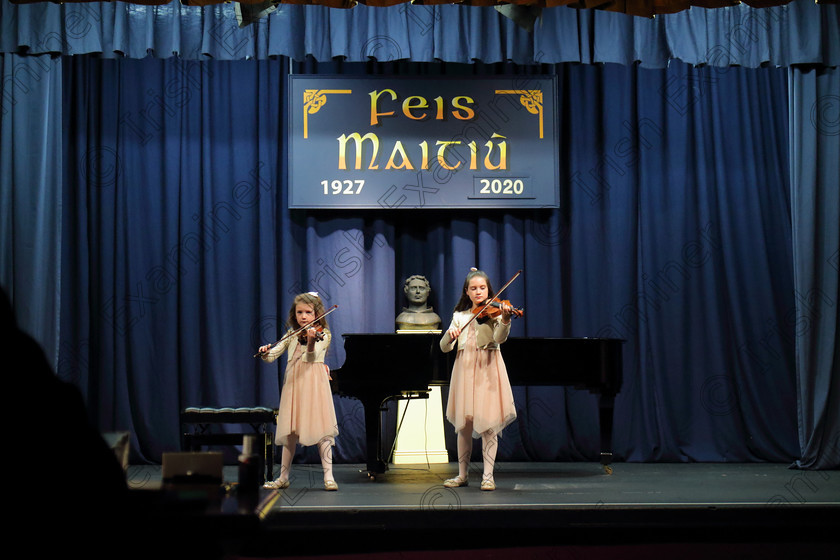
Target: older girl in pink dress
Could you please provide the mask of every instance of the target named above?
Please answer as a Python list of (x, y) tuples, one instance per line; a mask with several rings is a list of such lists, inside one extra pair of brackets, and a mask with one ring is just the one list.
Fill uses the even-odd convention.
[(459, 476), (444, 481), (444, 487), (468, 486), (468, 468), (472, 447), (472, 438), (482, 437), (483, 472), (481, 490), (495, 490), (494, 467), (499, 433), (516, 418), (515, 404), (505, 365), (499, 347), (508, 337), (513, 309), (507, 304), (501, 304), (501, 315), (486, 321), (472, 320), (473, 311), (495, 295), (487, 275), (473, 268), (466, 278), (460, 300), (455, 307), (451, 325), (440, 341), (441, 351), (450, 352), (457, 342), (457, 353), (451, 377), (446, 416), (456, 429), (459, 467)]
[(338, 486), (333, 478), (332, 451), (338, 430), (330, 383), (329, 371), (324, 361), (325, 355), (331, 341), (331, 336), (324, 313), (324, 305), (316, 293), (306, 293), (296, 296), (289, 312), (287, 335), (299, 329), (304, 328), (299, 335), (285, 336), (276, 346), (263, 345), (259, 350), (262, 359), (269, 363), (275, 361), (283, 352), (288, 351), (288, 358), (277, 418), (276, 445), (282, 446), (281, 471), (278, 478), (265, 484), (266, 488), (283, 489), (289, 486), (290, 469), (297, 443), (306, 446), (317, 444), (324, 473), (325, 490), (337, 490)]

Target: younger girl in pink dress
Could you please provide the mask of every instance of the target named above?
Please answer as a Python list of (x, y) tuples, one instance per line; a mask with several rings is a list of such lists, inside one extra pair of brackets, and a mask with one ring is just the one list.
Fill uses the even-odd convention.
[(506, 304), (501, 304), (501, 314), (484, 322), (472, 319), (473, 311), (495, 295), (487, 275), (473, 268), (466, 278), (460, 300), (455, 307), (451, 325), (440, 341), (441, 351), (450, 352), (457, 342), (457, 353), (452, 372), (446, 416), (456, 429), (459, 466), (459, 476), (444, 481), (444, 487), (468, 486), (468, 468), (472, 447), (472, 438), (482, 437), (483, 472), (481, 490), (495, 490), (493, 473), (499, 433), (516, 418), (515, 404), (505, 365), (499, 347), (509, 336), (512, 308)]
[[(289, 312), (287, 335), (301, 328), (307, 327), (297, 335), (284, 337), (275, 347), (267, 345), (260, 347), (259, 352), (263, 360), (270, 363), (276, 360), (283, 352), (288, 350), (288, 358), (277, 418), (276, 445), (282, 446), (281, 471), (278, 478), (265, 484), (266, 488), (281, 489), (288, 488), (291, 465), (298, 442), (305, 446), (317, 444), (324, 473), (325, 490), (338, 490), (332, 468), (332, 450), (338, 430), (330, 383), (329, 371), (324, 362), (325, 355), (331, 341), (331, 336), (324, 313), (324, 306), (318, 295), (313, 293), (305, 293), (296, 296)], [(312, 322), (318, 317), (322, 318), (316, 323)]]

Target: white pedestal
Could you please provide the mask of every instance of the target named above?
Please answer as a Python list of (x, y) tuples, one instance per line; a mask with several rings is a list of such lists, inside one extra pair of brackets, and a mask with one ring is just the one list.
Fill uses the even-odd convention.
[(439, 386), (432, 386), (430, 390), (429, 399), (414, 399), (398, 401), (398, 411), (397, 424), (398, 430), (393, 460), (393, 464), (409, 464), (448, 463), (448, 454), (445, 446), (444, 429), (444, 420), (441, 391)]

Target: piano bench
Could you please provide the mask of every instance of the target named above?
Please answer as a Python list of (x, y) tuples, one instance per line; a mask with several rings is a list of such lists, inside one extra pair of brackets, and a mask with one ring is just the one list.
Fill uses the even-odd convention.
[[(182, 436), (181, 445), (183, 451), (200, 451), (202, 446), (223, 445), (242, 445), (244, 436), (256, 434), (261, 436), (265, 469), (264, 480), (273, 480), (274, 456), (273, 428), (276, 424), (277, 409), (262, 407), (221, 408), (196, 407), (188, 407), (181, 411), (180, 418)], [(252, 430), (233, 433), (221, 432), (212, 428), (221, 424), (249, 424)]]

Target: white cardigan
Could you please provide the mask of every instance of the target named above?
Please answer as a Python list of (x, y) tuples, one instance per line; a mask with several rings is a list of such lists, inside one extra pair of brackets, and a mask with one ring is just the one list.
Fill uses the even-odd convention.
[[(476, 329), (476, 344), (479, 349), (499, 350), (499, 345), (506, 341), (511, 327), (510, 320), (506, 325), (500, 316), (483, 324), (478, 324), (478, 319), (474, 320)], [(469, 311), (454, 312), (452, 321), (449, 328), (456, 327), (463, 329), (473, 316), (473, 312)], [(455, 348), (455, 342), (451, 338), (447, 329), (440, 341), (440, 347), (443, 352), (449, 352)], [(467, 343), (467, 330), (462, 330), (457, 340), (457, 345), (460, 349)]]

